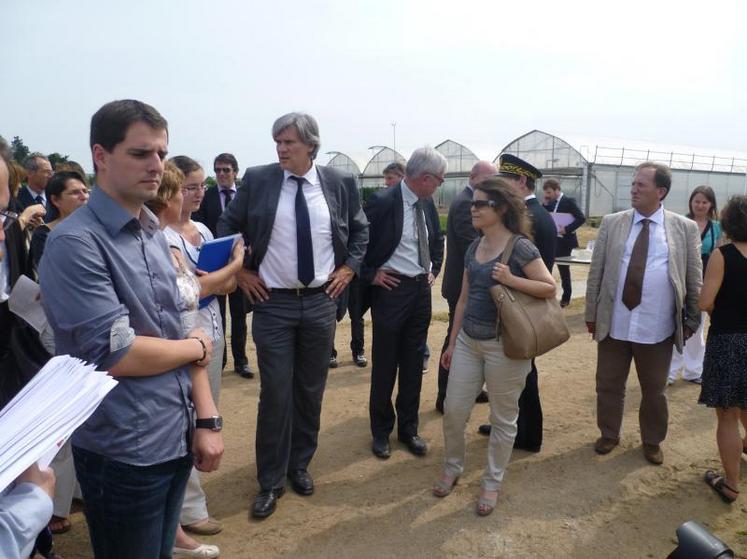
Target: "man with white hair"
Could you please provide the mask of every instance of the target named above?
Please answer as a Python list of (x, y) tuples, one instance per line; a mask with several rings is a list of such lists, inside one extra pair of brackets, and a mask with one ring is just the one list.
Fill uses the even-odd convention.
[(422, 148), (414, 151), (407, 164), (404, 180), (370, 199), (366, 211), (370, 226), (370, 241), (365, 257), (362, 278), (372, 284), (373, 356), (371, 387), (369, 406), (374, 455), (383, 459), (390, 457), (389, 436), (395, 425), (395, 409), (390, 400), (399, 374), (396, 413), (399, 440), (415, 455), (424, 456), (428, 446), (418, 434), (418, 416), (422, 378), (422, 367), (431, 313), (431, 287), (440, 269), (443, 256), (443, 239), (436, 207), (431, 197), (444, 181), (447, 165), (445, 157), (433, 148)]
[(222, 214), (218, 224), (218, 236), (242, 232), (248, 248), (243, 270), (237, 276), (238, 283), (254, 306), (252, 333), (256, 345), (261, 385), (256, 436), (257, 476), (260, 489), (252, 508), (252, 517), (263, 518), (272, 514), (285, 490), (286, 476), (294, 491), (302, 496), (314, 493), (314, 483), (308, 469), (317, 447), (322, 400), (336, 327), (336, 298), (340, 296), (359, 269), (368, 241), (368, 225), (360, 205), (355, 177), (314, 163), (320, 146), (318, 125), (312, 116), (304, 113), (289, 113), (276, 120), (272, 128), (279, 163), (247, 169), (235, 198)]

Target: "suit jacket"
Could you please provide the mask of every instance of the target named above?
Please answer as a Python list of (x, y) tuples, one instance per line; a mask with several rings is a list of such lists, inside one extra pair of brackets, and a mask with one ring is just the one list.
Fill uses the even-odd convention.
[(538, 249), (543, 261), (550, 271), (553, 267), (555, 256), (557, 233), (557, 229), (553, 220), (549, 214), (535, 197), (525, 201), (532, 223), (532, 234), (534, 238), (534, 244)]
[[(602, 341), (609, 335), (614, 304), (625, 246), (633, 224), (634, 210), (630, 209), (603, 217), (595, 244), (587, 284), (585, 321), (595, 323), (595, 340)], [(675, 344), (680, 352), (683, 345), (683, 324), (695, 331), (699, 327), (701, 315), (697, 304), (702, 278), (702, 263), (700, 255), (700, 234), (695, 222), (672, 212), (664, 210), (664, 224), (669, 252), (668, 261), (668, 274), (675, 293)]]
[(218, 221), (223, 211), (221, 204), (221, 198), (220, 187), (216, 186), (207, 189), (201, 204), (198, 210), (192, 214), (191, 218), (206, 225), (215, 238), (217, 235), (217, 227)]
[(28, 207), (37, 203), (31, 195), (28, 190), (24, 183), (19, 189), (16, 199), (21, 212)]
[(461, 292), (464, 269), (464, 260), (467, 249), (472, 242), (479, 235), (472, 225), (471, 210), (471, 203), (473, 192), (470, 187), (465, 187), (463, 191), (453, 200), (448, 213), (446, 237), (446, 259), (441, 294), (448, 301), (450, 306), (455, 306)]
[[(220, 217), (217, 227), (218, 237), (241, 232), (249, 249), (244, 265), (248, 269), (257, 271), (267, 251), (277, 210), (284, 174), (279, 164), (271, 164), (247, 169), (237, 194)], [(360, 204), (356, 178), (352, 174), (345, 175), (331, 168), (317, 165), (317, 170), (323, 192), (328, 205), (332, 224), (332, 241), (336, 268), (344, 263), (357, 273), (366, 250), (368, 239), (368, 224)]]
[[(558, 237), (556, 249), (559, 254), (568, 254), (574, 248), (579, 246), (575, 230), (585, 223), (586, 218), (573, 198), (563, 195), (560, 200), (556, 211), (560, 213), (568, 213), (574, 216), (574, 221), (565, 228), (565, 233), (562, 237)], [(555, 208), (556, 201), (553, 201), (543, 207), (551, 214)]]
[[(362, 269), (360, 274), (364, 281), (371, 282), (377, 270), (388, 261), (401, 240), (404, 217), (403, 208), (402, 185), (400, 184), (381, 190), (369, 199), (366, 210), (370, 225), (369, 234), (370, 238)], [(437, 211), (434, 201), (429, 198), (426, 202), (424, 213), (428, 232), (429, 249), (432, 266), (431, 272), (437, 277), (443, 261), (444, 240)]]

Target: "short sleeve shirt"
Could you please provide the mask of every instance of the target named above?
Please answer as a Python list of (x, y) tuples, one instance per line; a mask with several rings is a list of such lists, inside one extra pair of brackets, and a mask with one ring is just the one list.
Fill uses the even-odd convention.
[[(463, 318), (462, 327), (466, 334), (475, 339), (488, 339), (495, 338), (498, 322), (497, 309), (489, 291), (492, 286), (499, 283), (492, 278), (493, 265), (502, 258), (502, 254), (484, 263), (478, 262), (475, 257), (476, 249), (480, 241), (479, 237), (469, 247), (465, 255), (465, 267), (469, 283), (468, 296)], [(534, 244), (525, 237), (520, 237), (515, 244), (508, 264), (512, 274), (521, 277), (526, 277), (523, 268), (530, 262), (540, 257), (540, 253)]]

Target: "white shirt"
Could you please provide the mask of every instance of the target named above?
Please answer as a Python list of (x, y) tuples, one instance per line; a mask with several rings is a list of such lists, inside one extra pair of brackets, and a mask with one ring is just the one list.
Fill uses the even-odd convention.
[(638, 343), (651, 344), (660, 342), (672, 335), (675, 329), (675, 292), (669, 277), (668, 264), (669, 252), (664, 224), (664, 210), (661, 205), (658, 210), (649, 217), (649, 245), (642, 289), (641, 303), (631, 311), (622, 302), (622, 294), (631, 254), (635, 242), (642, 228), (641, 222), (645, 217), (635, 211), (632, 225), (621, 262), (617, 287), (611, 322), (610, 335), (614, 339)]
[[(419, 257), (417, 227), (415, 215), (417, 209), (415, 205), (418, 201), (418, 197), (414, 194), (403, 179), (401, 185), (403, 204), (403, 222), (402, 233), (399, 243), (390, 258), (381, 268), (391, 270), (404, 276), (413, 277), (429, 272), (431, 268), (425, 269), (419, 264)], [(426, 223), (426, 234), (427, 232), (427, 220)]]
[[(266, 254), (259, 267), (259, 276), (269, 288), (305, 288), (298, 278), (298, 259), (296, 229), (295, 200), (298, 184), (291, 179), (292, 173), (284, 170), (284, 177), (272, 230)], [(329, 280), (329, 276), (334, 269), (334, 254), (332, 242), (332, 228), (329, 208), (323, 192), (316, 168), (314, 164), (304, 176), (303, 193), (308, 208), (311, 228), (315, 278), (307, 287), (318, 287), (323, 285)]]
[(35, 192), (29, 185), (25, 185), (25, 187), (31, 198), (35, 200), (37, 196), (40, 196), (42, 200), (42, 204), (46, 205), (47, 202), (46, 199), (45, 191), (43, 190), (39, 193)]
[[(4, 240), (0, 245), (0, 303), (6, 302), (9, 298), (11, 289), (9, 284), (10, 278), (7, 249), (7, 244)], [(0, 221), (0, 227), (4, 224)]]

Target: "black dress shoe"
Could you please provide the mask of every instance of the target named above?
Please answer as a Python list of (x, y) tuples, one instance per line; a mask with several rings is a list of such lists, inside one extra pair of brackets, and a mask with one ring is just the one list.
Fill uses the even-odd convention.
[(271, 515), (275, 511), (277, 504), (277, 500), (285, 493), (285, 487), (276, 489), (261, 491), (255, 498), (252, 509), (252, 516), (256, 518), (265, 518)]
[(338, 366), (338, 362), (336, 356), (332, 355), (330, 358), (329, 364), (329, 368), (337, 368)]
[(485, 390), (481, 390), (481, 391), (478, 395), (475, 400), (476, 403), (488, 403), (489, 401), (488, 394)]
[(366, 357), (362, 354), (354, 354), (353, 356), (353, 360), (354, 362), (357, 366), (362, 368), (367, 366), (367, 361)]
[(513, 446), (514, 449), (523, 450), (532, 453), (539, 453), (542, 447), (538, 446), (526, 446), (520, 443), (515, 442)]
[(417, 456), (424, 456), (427, 451), (427, 444), (422, 438), (417, 435), (406, 437), (400, 437), (399, 440), (407, 446), (411, 453)]
[(372, 450), (373, 454), (379, 458), (383, 459), (387, 459), (391, 457), (391, 452), (389, 442), (387, 438), (374, 438), (372, 445)]
[(569, 306), (570, 302), (570, 300), (566, 300), (564, 299), (560, 301), (560, 305), (561, 307), (565, 307)]
[(491, 425), (489, 424), (483, 424), (478, 427), (478, 433), (482, 435), (489, 436), (491, 432)]
[(254, 378), (254, 374), (251, 370), (248, 364), (242, 364), (235, 366), (235, 373), (241, 377), (241, 378), (250, 379)]
[(313, 495), (314, 490), (314, 485), (313, 480), (307, 470), (299, 469), (298, 470), (294, 470), (288, 473), (288, 480), (289, 478), (293, 490), (300, 495), (305, 496)]

